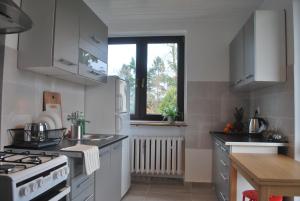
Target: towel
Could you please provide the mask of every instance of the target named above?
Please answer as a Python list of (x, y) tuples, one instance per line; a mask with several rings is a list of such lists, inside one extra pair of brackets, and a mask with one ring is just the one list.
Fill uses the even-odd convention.
[(81, 144), (77, 144), (77, 145), (61, 149), (61, 150), (65, 151), (69, 151), (82, 152), (84, 157), (84, 161), (85, 171), (86, 175), (89, 175), (96, 171), (96, 170), (100, 168), (100, 161), (99, 154), (99, 150), (97, 146), (93, 146)]

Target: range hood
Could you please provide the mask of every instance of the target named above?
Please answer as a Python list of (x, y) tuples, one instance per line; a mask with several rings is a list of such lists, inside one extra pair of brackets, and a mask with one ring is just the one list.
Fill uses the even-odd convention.
[(0, 34), (4, 34), (19, 33), (27, 30), (31, 28), (32, 26), (32, 22), (28, 15), (27, 15), (11, 0), (0, 0)]

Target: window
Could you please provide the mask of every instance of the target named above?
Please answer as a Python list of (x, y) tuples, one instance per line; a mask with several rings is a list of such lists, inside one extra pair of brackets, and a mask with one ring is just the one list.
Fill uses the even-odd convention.
[(117, 75), (124, 79), (128, 80), (130, 89), (130, 104), (131, 120), (163, 120), (162, 113), (164, 109), (170, 107), (177, 108), (178, 114), (177, 120), (180, 121), (184, 120), (184, 40), (183, 36), (166, 36), (162, 37), (135, 37), (109, 38), (108, 55), (108, 75)]

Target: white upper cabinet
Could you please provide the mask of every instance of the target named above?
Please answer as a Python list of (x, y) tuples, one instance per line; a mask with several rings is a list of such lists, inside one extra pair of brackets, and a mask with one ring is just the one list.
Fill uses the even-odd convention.
[[(32, 29), (19, 35), (19, 44), (18, 67), (22, 69), (29, 70), (67, 80), (84, 84), (96, 84), (106, 80), (107, 72), (107, 27), (82, 0), (22, 0), (22, 9), (30, 16), (34, 23), (34, 25)], [(84, 73), (81, 72), (84, 66)]]
[(83, 1), (80, 6), (80, 29), (79, 52), (79, 74), (86, 77), (97, 80), (101, 81), (106, 79), (107, 71), (107, 67), (108, 39), (107, 40), (108, 31), (107, 26), (92, 12), (91, 12), (89, 8)]
[(241, 77), (243, 76), (244, 56), (244, 31), (243, 29), (239, 31), (239, 32), (230, 45), (230, 79), (232, 82), (233, 83), (238, 84), (242, 81)]
[(285, 27), (285, 15), (284, 11), (278, 11), (258, 10), (260, 11), (255, 11), (230, 44), (230, 80), (233, 86), (237, 88), (249, 88), (262, 87), (286, 81), (286, 50)]
[(55, 37), (54, 44), (54, 52), (53, 50), (54, 58), (54, 66), (61, 68), (67, 71), (72, 73), (77, 74), (78, 66), (78, 59), (79, 51), (78, 47), (79, 35), (78, 26), (79, 28), (79, 17), (78, 12), (79, 10), (78, 1), (70, 0), (56, 0), (56, 11), (55, 26), (54, 39)]

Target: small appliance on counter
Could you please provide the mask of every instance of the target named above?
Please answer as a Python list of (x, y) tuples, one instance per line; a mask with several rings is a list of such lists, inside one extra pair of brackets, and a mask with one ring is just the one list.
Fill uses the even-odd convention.
[(261, 136), (262, 133), (268, 129), (268, 124), (266, 120), (262, 118), (258, 117), (258, 112), (256, 109), (254, 116), (250, 119), (249, 124), (249, 133), (251, 137)]

